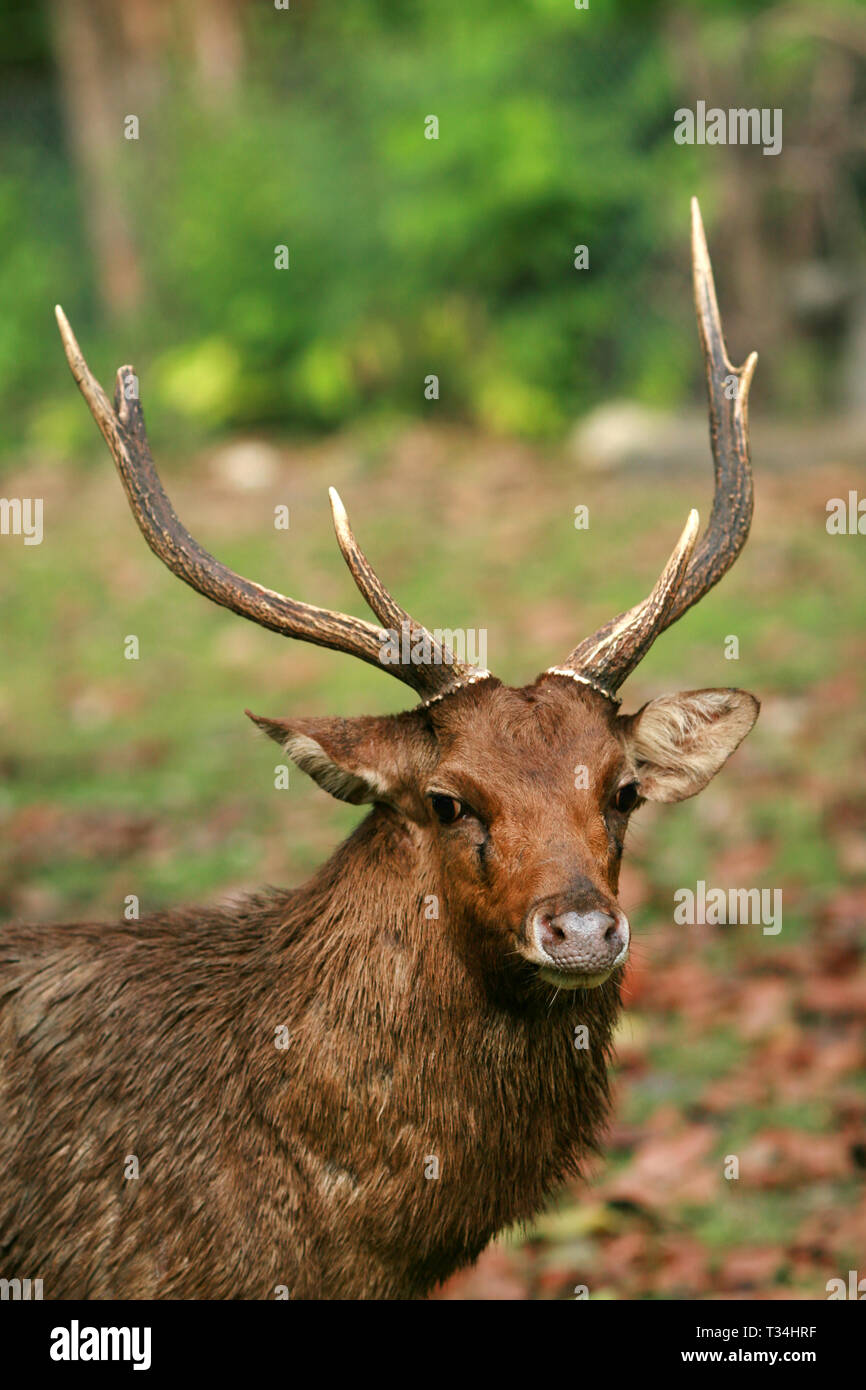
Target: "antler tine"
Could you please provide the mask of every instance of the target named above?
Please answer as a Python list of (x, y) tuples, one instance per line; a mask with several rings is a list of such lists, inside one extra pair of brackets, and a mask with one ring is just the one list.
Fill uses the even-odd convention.
[(711, 443), (714, 462), (715, 490), (710, 520), (664, 626), (669, 626), (721, 579), (734, 562), (748, 537), (754, 506), (748, 423), (749, 393), (759, 354), (752, 352), (741, 367), (733, 367), (727, 352), (703, 224), (697, 197), (691, 200), (693, 281), (698, 327), (705, 362), (709, 406)]
[(675, 548), (649, 596), (636, 606), (607, 623), (592, 636), (579, 644), (565, 661), (565, 668), (549, 668), (549, 674), (579, 675), (583, 682), (611, 697), (649, 649), (675, 601), (694, 550), (700, 525), (698, 512), (692, 509)]
[(709, 256), (697, 198), (691, 199), (693, 278), (698, 325), (707, 374), (711, 440), (716, 488), (708, 528), (696, 549), (697, 513), (693, 511), (678, 544), (648, 599), (605, 625), (577, 646), (563, 667), (551, 667), (548, 673), (566, 675), (582, 681), (610, 698), (645, 655), (655, 638), (699, 600), (729, 570), (748, 536), (753, 509), (753, 488), (749, 454), (748, 396), (758, 354), (752, 353), (741, 368), (735, 368), (727, 356)]
[(474, 668), (457, 661), (452, 651), (413, 619), (394, 599), (381, 582), (358, 544), (350, 525), (346, 510), (336, 489), (331, 487), (329, 493), (335, 532), (340, 549), (357, 587), (368, 605), (387, 629), (401, 635), (407, 634), (410, 646), (422, 638), (428, 643), (433, 663), (438, 666), (444, 665), (449, 673), (448, 686), (461, 681), (474, 672)]
[[(134, 516), (148, 545), (170, 570), (191, 587), (214, 602), (273, 631), (351, 655), (391, 673), (427, 699), (452, 687), (464, 671), (457, 665), (382, 660), (387, 636), (381, 628), (363, 619), (300, 602), (237, 575), (200, 546), (180, 522), (161, 483), (149, 447), (133, 367), (124, 365), (117, 371), (114, 406), (90, 371), (62, 308), (55, 310), (65, 353), (73, 375), (111, 451)], [(337, 532), (345, 556), (344, 537), (347, 533), (353, 546), (350, 567), (365, 598), (376, 595), (375, 613), (384, 621), (387, 614), (409, 622), (413, 631), (425, 634), (391, 599), (355, 544), (346, 522), (343, 536)]]

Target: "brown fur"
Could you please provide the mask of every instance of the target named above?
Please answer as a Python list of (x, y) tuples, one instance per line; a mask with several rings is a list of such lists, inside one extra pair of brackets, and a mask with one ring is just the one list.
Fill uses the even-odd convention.
[[(280, 1284), (295, 1298), (416, 1297), (474, 1258), (498, 1230), (532, 1215), (599, 1142), (608, 1106), (606, 1067), (619, 999), (618, 970), (597, 989), (559, 991), (540, 980), (523, 938), (527, 910), (544, 897), (580, 890), (614, 903), (626, 818), (611, 810), (611, 797), (633, 764), (630, 721), (618, 719), (611, 703), (569, 681), (548, 677), (521, 691), (486, 680), (425, 709), (376, 720), (259, 721), (288, 748), (300, 733), (311, 776), (310, 738), (321, 750), (329, 781), (357, 801), (375, 772), (376, 804), (352, 835), (302, 889), (250, 896), (242, 905), (167, 913), (124, 925), (9, 926), (0, 935), (0, 1275), (43, 1279), (45, 1298), (271, 1298)], [(466, 798), (483, 818), (441, 827), (430, 809), (429, 788)], [(574, 768), (589, 766), (591, 789), (575, 791)], [(574, 1046), (574, 1027), (589, 1025), (589, 1049)], [(288, 1050), (275, 1047), (275, 1030), (284, 1024), (292, 1035)], [(141, 1163), (138, 1180), (123, 1177), (128, 1154)], [(438, 1158), (439, 1178), (424, 1176), (430, 1157)]]

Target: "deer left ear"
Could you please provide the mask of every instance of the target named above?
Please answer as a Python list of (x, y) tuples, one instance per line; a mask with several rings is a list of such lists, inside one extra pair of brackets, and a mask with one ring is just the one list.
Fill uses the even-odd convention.
[(733, 689), (709, 689), (682, 693), (653, 700), (634, 715), (620, 718), (621, 733), (634, 763), (641, 796), (648, 800), (669, 803), (680, 801), (698, 793), (720, 769), (754, 725), (760, 708), (758, 700), (749, 693)]
[(281, 720), (258, 717), (246, 710), (248, 717), (280, 745), (289, 758), (333, 797), (354, 804), (381, 802), (395, 803), (405, 782), (409, 763), (409, 729), (399, 716)]

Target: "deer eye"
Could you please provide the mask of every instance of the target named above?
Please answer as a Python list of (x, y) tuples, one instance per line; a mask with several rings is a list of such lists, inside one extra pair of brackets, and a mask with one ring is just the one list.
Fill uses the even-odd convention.
[(614, 805), (621, 814), (628, 814), (634, 809), (639, 799), (639, 789), (636, 781), (632, 781), (622, 785), (617, 791), (614, 798)]
[(456, 821), (466, 814), (468, 809), (463, 803), (456, 798), (446, 794), (432, 793), (430, 798), (433, 810), (440, 822), (444, 824), (450, 824)]

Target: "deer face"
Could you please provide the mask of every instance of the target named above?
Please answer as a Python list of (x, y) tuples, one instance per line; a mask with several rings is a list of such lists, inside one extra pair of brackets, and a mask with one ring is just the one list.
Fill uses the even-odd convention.
[(380, 719), (279, 721), (255, 719), (314, 780), (339, 799), (383, 805), (403, 823), (417, 850), (419, 879), (433, 887), (444, 908), (444, 929), (453, 933), (469, 966), (487, 977), (515, 974), (566, 989), (600, 986), (627, 958), (631, 929), (616, 899), (621, 856), (630, 816), (645, 800), (676, 801), (692, 795), (708, 782), (753, 725), (759, 706), (753, 696), (732, 689), (693, 692), (650, 702), (634, 717), (619, 716), (614, 702), (568, 679), (547, 673), (526, 689), (511, 689), (492, 679), (463, 689), (426, 708)]
[(615, 729), (615, 706), (563, 679), (547, 678), (523, 690), (476, 688), (469, 719), (450, 697), (433, 707), (439, 757), (425, 788), (431, 838), (450, 918), (463, 926), (462, 936), (491, 969), (502, 968), (500, 956), (531, 964), (523, 973), (566, 988), (600, 984), (627, 956), (630, 928), (616, 901), (620, 860), (628, 818), (620, 788), (635, 785), (632, 769)]

